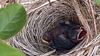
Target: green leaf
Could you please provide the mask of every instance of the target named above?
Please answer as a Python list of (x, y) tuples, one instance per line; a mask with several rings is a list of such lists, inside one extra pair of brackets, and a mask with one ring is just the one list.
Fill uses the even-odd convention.
[(100, 0), (95, 0), (96, 4), (99, 5), (100, 5)]
[(26, 15), (27, 17), (26, 12), (23, 6), (22, 6), (18, 4), (10, 4), (4, 8), (0, 9), (0, 38), (3, 39), (7, 39), (18, 33), (22, 28), (25, 24), (26, 20)]
[(26, 56), (18, 50), (9, 46), (4, 43), (0, 41), (0, 56)]

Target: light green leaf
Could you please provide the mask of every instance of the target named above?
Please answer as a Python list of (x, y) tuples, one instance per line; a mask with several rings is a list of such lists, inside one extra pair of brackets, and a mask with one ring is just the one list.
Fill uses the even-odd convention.
[(100, 0), (95, 0), (96, 4), (99, 5), (100, 5)]
[(13, 36), (14, 35), (19, 32), (19, 29), (20, 31), (25, 24), (26, 20), (26, 12), (23, 6), (22, 6), (18, 4), (10, 4), (4, 8), (0, 9), (0, 38), (3, 39), (8, 39), (8, 38)]
[(0, 41), (0, 56), (25, 56), (25, 55), (16, 49), (11, 47)]

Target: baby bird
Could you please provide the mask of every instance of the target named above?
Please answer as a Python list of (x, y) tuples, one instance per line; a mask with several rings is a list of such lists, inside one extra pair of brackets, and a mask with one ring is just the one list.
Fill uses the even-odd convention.
[(56, 38), (50, 43), (50, 47), (57, 50), (58, 51), (60, 51), (69, 50), (75, 46), (76, 45), (72, 43), (69, 39), (64, 36), (64, 34), (59, 35), (57, 38)]
[(75, 47), (79, 42), (83, 40), (85, 35), (86, 35), (86, 30), (80, 25), (72, 21), (70, 21), (66, 23), (66, 22), (62, 20), (60, 21), (59, 22), (58, 26), (52, 29), (46, 33), (46, 37), (48, 38), (43, 38), (44, 40), (48, 42), (50, 47), (57, 50), (58, 51), (70, 50), (71, 49)]

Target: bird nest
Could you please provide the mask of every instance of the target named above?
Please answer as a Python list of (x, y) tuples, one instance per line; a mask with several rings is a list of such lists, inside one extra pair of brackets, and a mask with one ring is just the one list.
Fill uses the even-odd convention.
[[(90, 17), (94, 15), (91, 14), (90, 16), (88, 9), (87, 10), (88, 6), (87, 7), (85, 3), (84, 5), (84, 1), (78, 0), (79, 1), (74, 0), (68, 1), (70, 0), (61, 1), (63, 0), (59, 1), (51, 0), (51, 3), (45, 2), (44, 1), (44, 0), (42, 1), (34, 1), (36, 2), (30, 5), (33, 5), (33, 9), (32, 7), (30, 11), (29, 8), (29, 6), (25, 6), (27, 5), (22, 3), (25, 7), (27, 11), (28, 16), (27, 23), (24, 28), (23, 28), (21, 32), (20, 32), (10, 40), (10, 44), (15, 47), (19, 49), (24, 53), (27, 55), (25, 56), (50, 56), (48, 55), (55, 56), (59, 56), (57, 55), (64, 56), (91, 56), (100, 55), (100, 36), (99, 33), (97, 37), (96, 38), (94, 33), (91, 32), (95, 31), (96, 33), (96, 31), (93, 26), (90, 25), (94, 23), (91, 23), (93, 19), (89, 18)], [(58, 53), (56, 49), (57, 48), (51, 48), (53, 47), (49, 46), (49, 42), (43, 39), (46, 38), (51, 37), (52, 39), (52, 34), (55, 33), (57, 31), (57, 32), (58, 33), (62, 32), (62, 31), (56, 30), (56, 31), (54, 30), (53, 31), (51, 35), (47, 36), (46, 34), (50, 34), (47, 32), (52, 31), (52, 29), (54, 29), (56, 29), (57, 25), (60, 25), (58, 24), (63, 22), (63, 20), (65, 24), (70, 24), (69, 20), (70, 21), (75, 23), (73, 24), (77, 24), (81, 26), (79, 27), (83, 27), (86, 31), (87, 32), (86, 35), (85, 35), (83, 40), (82, 40), (75, 46), (66, 52), (62, 53), (64, 52), (60, 52)], [(77, 27), (77, 25), (73, 25), (76, 27)], [(54, 35), (58, 35), (56, 34), (54, 34)], [(59, 26), (62, 27), (64, 26)]]

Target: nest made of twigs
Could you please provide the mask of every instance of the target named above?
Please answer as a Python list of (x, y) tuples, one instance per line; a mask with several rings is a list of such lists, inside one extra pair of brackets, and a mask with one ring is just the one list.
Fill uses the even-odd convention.
[[(43, 40), (41, 40), (44, 35), (45, 32), (55, 27), (57, 22), (62, 18), (65, 18), (65, 21), (68, 21), (70, 19), (75, 20), (73, 21), (77, 22), (86, 27), (87, 31), (89, 31), (85, 39), (73, 49), (69, 52), (65, 54), (61, 54), (60, 56), (91, 56), (100, 55), (100, 37), (99, 37), (100, 35), (99, 35), (96, 37), (92, 37), (88, 34), (92, 34), (90, 33), (90, 29), (87, 27), (92, 27), (87, 24), (92, 22), (89, 21), (85, 21), (85, 25), (83, 20), (83, 23), (81, 19), (80, 21), (80, 17), (78, 13), (80, 11), (75, 10), (78, 9), (78, 8), (79, 7), (75, 8), (72, 1), (70, 2), (69, 0), (63, 1), (57, 1), (53, 0), (51, 1), (52, 3), (51, 7), (50, 4), (47, 2), (43, 2), (46, 0), (41, 0), (43, 1), (34, 1), (36, 2), (32, 4), (32, 3), (29, 4), (33, 5), (33, 8), (29, 7), (29, 6), (30, 5), (26, 6), (27, 5), (22, 3), (25, 7), (27, 11), (28, 15), (28, 17), (27, 21), (28, 21), (24, 28), (23, 28), (21, 32), (18, 33), (15, 37), (10, 40), (10, 44), (15, 47), (19, 49), (24, 53), (27, 55), (25, 56), (50, 56), (48, 55), (54, 56), (52, 55), (56, 56), (56, 52), (55, 54), (50, 54), (56, 51), (55, 50), (51, 51), (47, 49), (50, 48), (41, 41)], [(81, 14), (83, 14), (83, 18), (84, 17), (88, 20), (87, 18), (90, 18), (86, 16), (90, 13), (88, 13), (85, 15), (84, 13), (88, 12), (83, 9), (84, 8), (83, 6), (80, 10), (82, 11), (80, 12), (85, 12)], [(74, 1), (76, 0), (72, 0)], [(82, 5), (84, 5), (83, 3)], [(31, 10), (29, 9), (31, 8)], [(39, 7), (36, 7), (37, 6)]]

